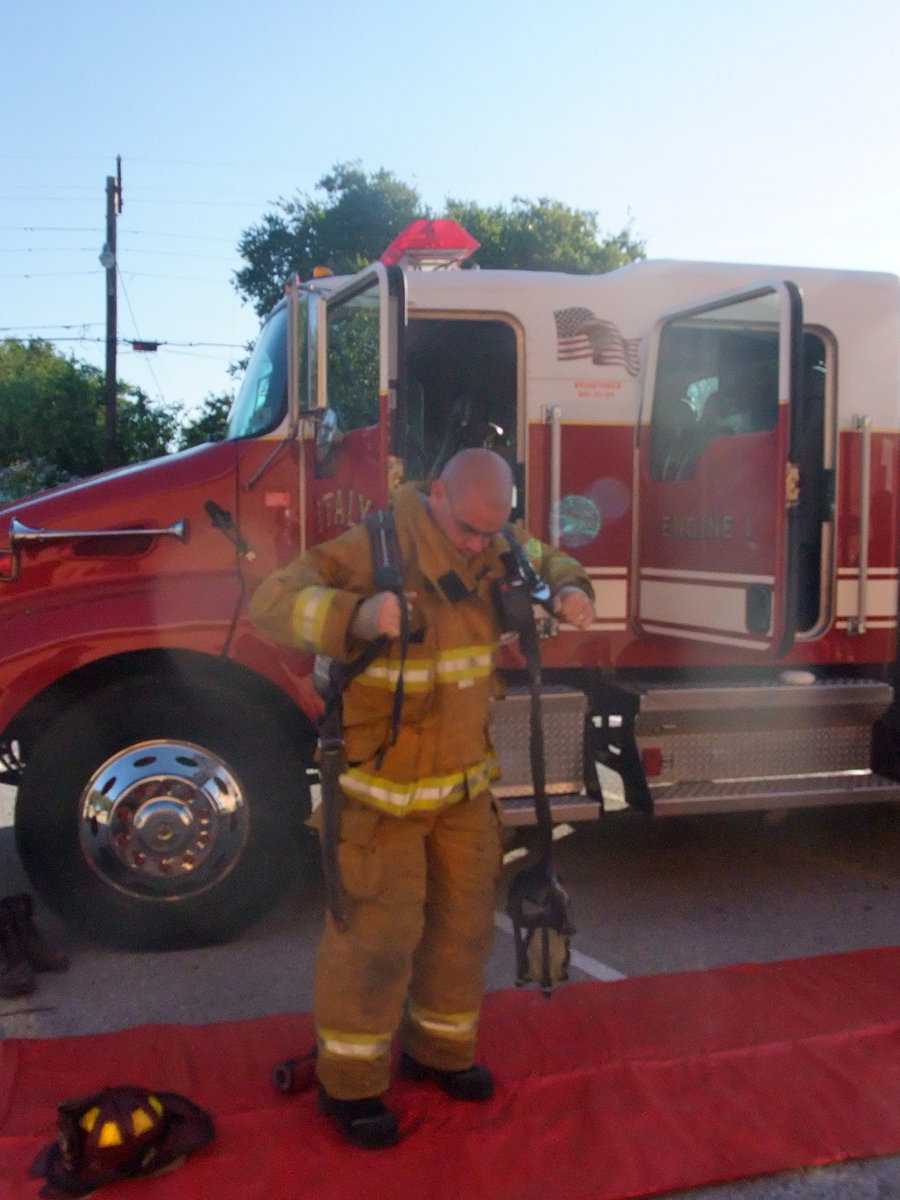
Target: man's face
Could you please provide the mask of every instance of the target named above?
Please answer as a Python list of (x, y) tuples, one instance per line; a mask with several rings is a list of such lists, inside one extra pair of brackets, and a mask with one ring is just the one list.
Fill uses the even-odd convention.
[(475, 491), (452, 496), (443, 480), (438, 479), (433, 485), (430, 498), (431, 510), (435, 520), (444, 535), (454, 548), (468, 561), (474, 559), (502, 529), (509, 517), (509, 509), (501, 509), (489, 504)]

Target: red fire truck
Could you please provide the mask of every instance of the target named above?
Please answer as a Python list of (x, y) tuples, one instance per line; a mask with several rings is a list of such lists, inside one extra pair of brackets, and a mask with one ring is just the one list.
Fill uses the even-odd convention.
[[(548, 792), (559, 817), (571, 820), (629, 806), (650, 815), (900, 800), (897, 631), (900, 522), (900, 282), (889, 274), (645, 260), (601, 276), (460, 269), (420, 231), (356, 277), (294, 281), (263, 326), (223, 441), (60, 487), (0, 508), (0, 749), (4, 781), (16, 785), (16, 842), (32, 884), (51, 907), (106, 940), (137, 947), (201, 943), (227, 937), (264, 911), (306, 862), (303, 822), (309, 811), (318, 712), (310, 655), (268, 644), (245, 619), (248, 596), (271, 569), (385, 504), (400, 478), (420, 478), (459, 445), (489, 445), (508, 458), (516, 475), (516, 517), (581, 559), (596, 588), (596, 621), (584, 632), (542, 618)], [(529, 821), (528, 700), (514, 644), (501, 652), (509, 693), (495, 704), (495, 740), (505, 775), (499, 789), (510, 823)]]

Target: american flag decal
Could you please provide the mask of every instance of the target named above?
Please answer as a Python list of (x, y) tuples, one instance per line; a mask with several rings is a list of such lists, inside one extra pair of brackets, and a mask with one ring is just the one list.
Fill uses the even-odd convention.
[(564, 361), (590, 358), (597, 365), (623, 366), (632, 377), (638, 375), (640, 338), (624, 339), (614, 322), (597, 318), (592, 311), (582, 307), (574, 307), (554, 311), (557, 333), (557, 361)]

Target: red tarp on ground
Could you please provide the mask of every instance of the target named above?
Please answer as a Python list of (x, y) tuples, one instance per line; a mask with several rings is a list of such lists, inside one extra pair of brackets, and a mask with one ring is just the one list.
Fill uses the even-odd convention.
[(511, 1200), (602, 1200), (638, 1196), (838, 1160), (900, 1151), (900, 947), (801, 960), (561, 987), (549, 999), (536, 992), (500, 991), (486, 997), (479, 1055), (498, 1075), (497, 1094), (486, 1104), (455, 1103), (431, 1086), (398, 1081), (389, 1095), (406, 1137), (398, 1147), (372, 1153), (348, 1147), (315, 1108), (314, 1094), (281, 1095), (270, 1085), (271, 1066), (278, 1059), (304, 1051), (311, 1043), (311, 1020), (302, 1014), (202, 1026), (156, 1025), (84, 1038), (8, 1040), (0, 1046), (0, 1195), (6, 1200), (37, 1196), (38, 1182), (26, 1179), (31, 1158), (53, 1136), (57, 1103), (111, 1084), (129, 1083), (183, 1093), (214, 1114), (217, 1138), (169, 1175), (103, 1187), (106, 1200), (168, 1200), (210, 1196), (218, 1200), (389, 1200), (460, 1200), (471, 1197)]

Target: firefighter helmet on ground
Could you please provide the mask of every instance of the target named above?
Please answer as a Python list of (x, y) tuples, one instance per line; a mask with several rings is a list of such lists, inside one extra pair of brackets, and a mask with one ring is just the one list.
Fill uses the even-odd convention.
[(42, 1149), (32, 1164), (31, 1173), (34, 1177), (45, 1176), (47, 1181), (41, 1192), (41, 1196), (85, 1196), (100, 1185), (120, 1179), (150, 1175), (175, 1164), (188, 1153), (209, 1141), (215, 1132), (209, 1115), (180, 1094), (129, 1086), (118, 1086), (104, 1089), (90, 1096), (63, 1102), (57, 1110), (57, 1141)]

